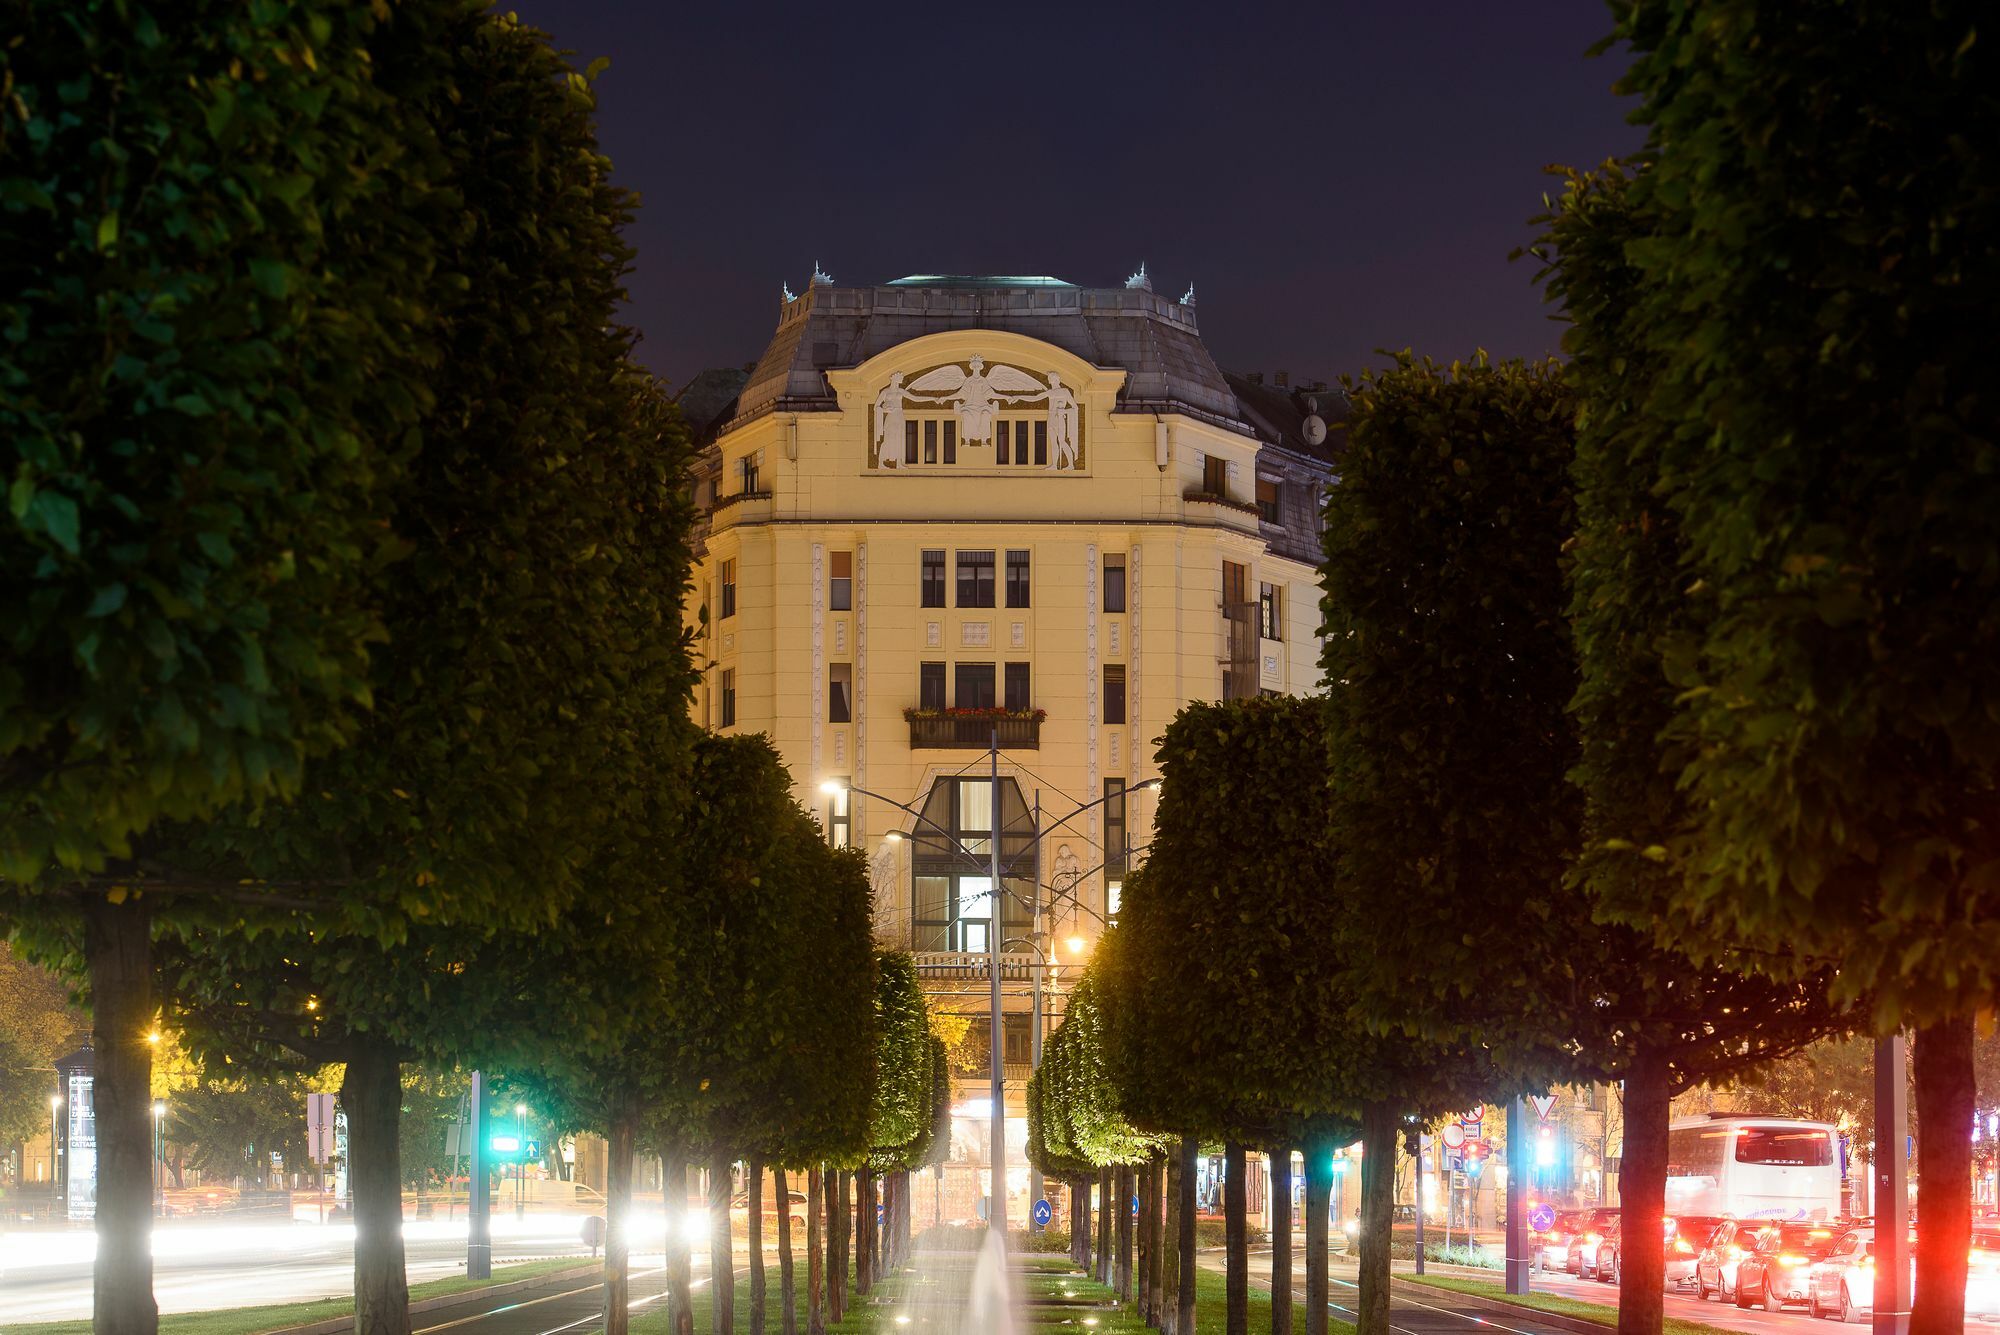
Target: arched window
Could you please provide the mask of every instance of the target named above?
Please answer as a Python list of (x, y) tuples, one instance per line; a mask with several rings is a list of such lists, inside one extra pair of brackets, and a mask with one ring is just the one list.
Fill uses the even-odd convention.
[[(991, 778), (952, 776), (935, 781), (910, 836), (913, 849), (913, 948), (922, 951), (984, 954), (989, 950), (993, 900), (990, 862), (994, 829)], [(1031, 816), (1016, 780), (1002, 777), (999, 831), (1003, 892), (1002, 899), (1003, 951), (1007, 941), (1027, 938), (1032, 927), (1032, 896), (1036, 874)]]

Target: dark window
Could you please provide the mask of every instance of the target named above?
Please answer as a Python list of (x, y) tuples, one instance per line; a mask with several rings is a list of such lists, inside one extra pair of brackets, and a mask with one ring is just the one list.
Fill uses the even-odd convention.
[(836, 780), (836, 787), (829, 797), (827, 829), (830, 846), (837, 848), (847, 848), (851, 842), (851, 794), (846, 785), (845, 778)]
[(1034, 463), (1038, 466), (1045, 466), (1048, 462), (1048, 454), (1047, 421), (1043, 420), (1034, 423)]
[(736, 718), (736, 690), (734, 670), (724, 669), (720, 676), (720, 726), (727, 727), (734, 725)]
[(904, 463), (913, 465), (919, 461), (919, 426), (915, 420), (905, 420)]
[(1126, 688), (1125, 667), (1121, 665), (1106, 665), (1103, 669), (1104, 722), (1109, 725), (1122, 725), (1126, 723)]
[(1103, 610), (1108, 613), (1122, 613), (1126, 611), (1126, 557), (1122, 554), (1108, 554), (1103, 557), (1104, 603)]
[(746, 455), (739, 461), (740, 467), (741, 492), (747, 495), (759, 491), (759, 470), (755, 455)]
[(1759, 1165), (1820, 1167), (1834, 1163), (1830, 1134), (1823, 1130), (1774, 1126), (1766, 1127), (1751, 1126), (1738, 1128), (1735, 1145), (1735, 1160), (1740, 1163)]
[(940, 549), (926, 549), (922, 551), (921, 566), (921, 606), (929, 608), (941, 608), (946, 606), (946, 553)]
[(1281, 523), (1281, 484), (1276, 481), (1259, 478), (1256, 485), (1256, 501), (1261, 520), (1266, 523), (1277, 524)]
[(947, 707), (946, 688), (946, 665), (942, 662), (922, 662), (920, 666), (920, 694), (919, 705), (921, 709), (942, 711)]
[(995, 666), (990, 663), (957, 663), (955, 667), (955, 690), (954, 707), (960, 709), (990, 709), (996, 706), (995, 685)]
[(1025, 712), (1031, 709), (1030, 666), (1027, 662), (1007, 662), (1004, 669), (1005, 707), (1012, 712)]
[(1011, 425), (1009, 421), (1003, 419), (996, 424), (995, 433), (995, 457), (997, 465), (1007, 465), (1010, 461), (1010, 446)]
[(1007, 1065), (1022, 1066), (1032, 1061), (1032, 1048), (1030, 1023), (1031, 1015), (1002, 1014), (1003, 1063)]
[(947, 464), (955, 464), (957, 456), (957, 423), (952, 420), (948, 420), (943, 423), (943, 462)]
[(833, 723), (847, 723), (851, 721), (852, 694), (852, 665), (844, 663), (829, 664), (828, 722)]
[(1226, 604), (1239, 605), (1247, 601), (1247, 582), (1248, 567), (1242, 564), (1224, 561), (1222, 570), (1223, 578), (1223, 599)]
[(929, 876), (919, 875), (914, 877), (915, 905), (915, 934), (914, 947), (919, 950), (942, 951), (950, 948), (953, 923), (951, 878), (944, 876)]
[(737, 598), (736, 563), (734, 559), (720, 562), (720, 603), (719, 618), (729, 618), (735, 614)]
[(1030, 564), (1030, 553), (1026, 550), (1008, 550), (1006, 557), (1006, 607), (1011, 608), (1026, 608), (1030, 606), (1031, 579)]
[(1262, 637), (1274, 640), (1282, 640), (1282, 609), (1281, 594), (1278, 586), (1270, 583), (1260, 583), (1259, 614)]
[(994, 552), (988, 551), (960, 551), (956, 553), (957, 569), (957, 606), (963, 608), (991, 608), (995, 607), (994, 568)]
[[(1126, 868), (1126, 780), (1122, 778), (1107, 778), (1103, 781), (1104, 787), (1105, 829), (1104, 860), (1107, 876), (1122, 878)], [(1116, 913), (1115, 903), (1110, 909)]]
[(1217, 496), (1227, 496), (1228, 490), (1227, 460), (1208, 454), (1204, 459), (1203, 481), (1202, 488), (1203, 492)]
[(924, 433), (923, 460), (925, 464), (934, 464), (938, 462), (938, 431), (939, 423), (935, 420), (928, 420), (923, 423)]
[(830, 610), (845, 611), (852, 609), (852, 573), (853, 553), (845, 551), (830, 552), (830, 567), (828, 605)]

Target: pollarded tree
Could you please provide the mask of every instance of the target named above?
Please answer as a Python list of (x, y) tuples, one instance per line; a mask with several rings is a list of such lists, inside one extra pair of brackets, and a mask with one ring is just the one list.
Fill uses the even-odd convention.
[[(1670, 931), (1718, 954), (1738, 942), (1794, 948), (1776, 964), (1835, 965), (1844, 996), (1872, 992), (1877, 1025), (1915, 1024), (1921, 1184), (1915, 1332), (1930, 1335), (1960, 1326), (1967, 1250), (1972, 1016), (1995, 1005), (2000, 969), (1988, 926), (2000, 913), (2000, 782), (2000, 531), (2000, 473), (1991, 464), (1997, 412), (1985, 358), (1995, 318), (1993, 142), (1964, 128), (1992, 121), (1993, 49), (1973, 39), (1983, 8), (1947, 2), (1912, 13), (1802, 13), (1778, 22), (1747, 0), (1720, 0), (1694, 11), (1654, 2), (1621, 7), (1614, 36), (1635, 54), (1625, 81), (1650, 129), (1644, 169), (1630, 187), (1637, 286), (1624, 346), (1655, 369), (1637, 413), (1653, 454), (1648, 488), (1675, 515), (1684, 549), (1680, 580), (1694, 624), (1667, 658), (1678, 695), (1673, 735), (1688, 747), (1679, 773), (1697, 822), (1666, 850), (1684, 875), (1669, 907)], [(1649, 925), (1657, 907), (1639, 892), (1621, 910)]]
[[(426, 407), (435, 355), (435, 269), (451, 212), (443, 162), (420, 109), (446, 60), (435, 7), (399, 12), (309, 0), (254, 8), (215, 2), (172, 14), (36, 0), (11, 8), (0, 79), (10, 95), (0, 139), (0, 448), (11, 492), (0, 534), (0, 615), (8, 646), (0, 676), (0, 867), (9, 932), (93, 972), (98, 1142), (96, 1313), (122, 1330), (151, 1331), (148, 1050), (142, 1039), (155, 1011), (144, 959), (161, 894), (136, 892), (133, 839), (161, 819), (199, 819), (227, 804), (295, 793), (306, 757), (347, 740), (369, 701), (371, 648), (385, 624), (372, 584), (395, 549), (383, 531)], [(240, 899), (242, 887), (213, 883), (182, 889)]]
[[(1614, 164), (1593, 175), (1571, 173), (1538, 252), (1548, 265), (1549, 290), (1569, 311), (1570, 377), (1585, 402), (1572, 469), (1578, 513), (1570, 572), (1571, 616), (1581, 674), (1573, 711), (1582, 744), (1574, 777), (1585, 799), (1584, 828), (1572, 878), (1599, 918), (1629, 917), (1634, 902), (1662, 911), (1679, 893), (1684, 871), (1667, 850), (1690, 839), (1697, 822), (1679, 777), (1692, 755), (1672, 731), (1679, 688), (1668, 678), (1668, 647), (1696, 632), (1696, 604), (1684, 596), (1686, 549), (1678, 519), (1654, 489), (1660, 439), (1643, 412), (1662, 362), (1637, 346), (1640, 276), (1630, 257), (1640, 236), (1630, 200), (1631, 175)], [(1612, 924), (1598, 932), (1597, 1011), (1620, 1022), (1601, 1034), (1603, 1072), (1624, 1080), (1626, 1121), (1619, 1192), (1628, 1209), (1641, 1218), (1664, 1212), (1670, 1101), (1686, 1088), (1745, 1075), (1861, 1018), (1829, 998), (1834, 972), (1795, 959), (1789, 937), (1715, 953), (1707, 966), (1686, 957), (1672, 937), (1656, 945), (1650, 932)], [(1663, 1258), (1650, 1248), (1621, 1255), (1620, 1329), (1656, 1333), (1662, 1323)]]
[(877, 971), (875, 1077), (869, 1125), (869, 1155), (856, 1176), (856, 1204), (860, 1230), (855, 1254), (857, 1291), (867, 1293), (881, 1267), (875, 1216), (877, 1174), (905, 1171), (912, 1157), (927, 1148), (934, 1123), (934, 1075), (931, 1068), (936, 1043), (930, 1031), (926, 1002), (913, 957), (903, 951), (877, 951)]

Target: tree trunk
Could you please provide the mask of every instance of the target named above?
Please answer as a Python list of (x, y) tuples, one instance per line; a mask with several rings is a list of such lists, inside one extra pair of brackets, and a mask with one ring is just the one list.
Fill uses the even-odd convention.
[(606, 1180), (606, 1222), (603, 1265), (602, 1317), (605, 1335), (627, 1335), (630, 1311), (628, 1222), (630, 1218), (637, 1114), (623, 1109), (608, 1125)]
[(746, 1200), (749, 1297), (751, 1335), (765, 1335), (767, 1294), (767, 1279), (763, 1248), (763, 1180), (765, 1169), (761, 1160), (753, 1155), (746, 1163)]
[(355, 1335), (409, 1335), (411, 1328), (402, 1226), (400, 1151), (400, 1056), (392, 1046), (370, 1035), (358, 1035), (352, 1040), (339, 1097), (348, 1125), (349, 1169), (356, 1236), (354, 1246)]
[(829, 1272), (829, 1315), (836, 1324), (845, 1318), (849, 1273), (849, 1256), (853, 1225), (851, 1216), (852, 1198), (849, 1174), (844, 1170), (836, 1169), (831, 1172), (829, 1185), (831, 1249)]
[(1154, 1261), (1160, 1199), (1155, 1187), (1156, 1159), (1148, 1159), (1138, 1169), (1138, 1196), (1141, 1204), (1136, 1229), (1135, 1249), (1137, 1305), (1140, 1317), (1147, 1325), (1158, 1328)]
[(1305, 1247), (1306, 1296), (1305, 1335), (1328, 1335), (1328, 1229), (1332, 1181), (1331, 1144), (1322, 1137), (1308, 1137), (1304, 1149), (1306, 1184)]
[(1284, 1146), (1269, 1153), (1271, 1209), (1271, 1335), (1292, 1335), (1292, 1227), (1293, 1221), (1291, 1148)]
[(1132, 1302), (1134, 1295), (1134, 1223), (1132, 1202), (1135, 1173), (1131, 1165), (1119, 1165), (1114, 1173), (1116, 1217), (1116, 1250), (1113, 1268), (1114, 1284), (1121, 1302)]
[(1167, 1154), (1155, 1156), (1149, 1167), (1149, 1184), (1152, 1195), (1148, 1214), (1151, 1233), (1148, 1263), (1153, 1324), (1157, 1328), (1163, 1326), (1168, 1319), (1166, 1313), (1171, 1301), (1165, 1285), (1165, 1252), (1168, 1246), (1164, 1224), (1164, 1210), (1167, 1197), (1166, 1180)]
[(1077, 1262), (1087, 1275), (1090, 1271), (1093, 1259), (1092, 1252), (1093, 1230), (1091, 1192), (1093, 1179), (1089, 1177), (1078, 1177), (1071, 1183), (1076, 1219), (1073, 1240), (1077, 1249)]
[(688, 1164), (685, 1148), (675, 1142), (662, 1152), (663, 1203), (666, 1225), (664, 1263), (668, 1292), (669, 1326), (674, 1335), (693, 1335), (694, 1324), (692, 1305), (691, 1249), (687, 1238)]
[[(1956, 1335), (1964, 1329), (1965, 1291), (1971, 1235), (1971, 1127), (1975, 1114), (1974, 1021), (1969, 1014), (1916, 1029), (1912, 1049), (1918, 1160), (1916, 1274), (1908, 1335)], [(1901, 1202), (1888, 1218), (1901, 1218)], [(1878, 1228), (1885, 1216), (1877, 1203)]]
[(1119, 1212), (1116, 1197), (1116, 1174), (1111, 1166), (1103, 1166), (1098, 1173), (1099, 1200), (1098, 1204), (1096, 1274), (1099, 1282), (1108, 1286), (1114, 1283), (1114, 1262), (1115, 1258), (1114, 1229)]
[(781, 1314), (781, 1335), (796, 1335), (796, 1316), (797, 1312), (791, 1220), (790, 1195), (785, 1168), (778, 1166), (774, 1175), (774, 1190), (778, 1211), (778, 1240), (779, 1250)]
[(825, 1175), (823, 1168), (816, 1166), (805, 1169), (808, 1184), (806, 1221), (807, 1233), (807, 1287), (808, 1335), (824, 1335), (827, 1328), (825, 1294), (825, 1256), (822, 1223), (824, 1213)]
[(1248, 1319), (1246, 1156), (1242, 1144), (1228, 1141), (1225, 1146), (1226, 1316), (1226, 1335), (1247, 1335)]
[(1151, 1246), (1161, 1276), (1152, 1301), (1152, 1318), (1164, 1335), (1174, 1335), (1174, 1323), (1180, 1319), (1180, 1308), (1173, 1299), (1180, 1289), (1180, 1146), (1175, 1144), (1161, 1161), (1158, 1191), (1160, 1195), (1160, 1231)]
[(855, 1218), (854, 1249), (855, 1293), (864, 1297), (872, 1287), (871, 1267), (876, 1250), (875, 1177), (865, 1162), (855, 1173)]
[(709, 1161), (708, 1211), (710, 1228), (712, 1316), (711, 1327), (714, 1335), (734, 1335), (734, 1278), (731, 1212), (733, 1157), (729, 1151), (712, 1148)]
[(1359, 1266), (1356, 1335), (1390, 1335), (1390, 1246), (1393, 1223), (1393, 1192), (1398, 1123), (1396, 1106), (1380, 1099), (1362, 1104), (1363, 1151), (1361, 1173), (1358, 1237)]
[(97, 1154), (95, 1225), (97, 1248), (93, 1274), (94, 1327), (98, 1335), (154, 1335), (159, 1318), (152, 1290), (152, 1181), (151, 1048), (147, 1040), (155, 1019), (150, 957), (150, 908), (142, 898), (130, 897), (118, 905), (92, 895), (84, 900), (84, 944), (91, 989), (95, 1059), (93, 1087)]
[[(1618, 1181), (1624, 1217), (1639, 1221), (1664, 1217), (1671, 1094), (1667, 1052), (1643, 1042), (1635, 1051), (1624, 1081), (1624, 1119), (1623, 1148)], [(1619, 1286), (1618, 1329), (1621, 1335), (1658, 1335), (1664, 1320), (1664, 1248), (1634, 1245), (1618, 1249)]]
[(1182, 1142), (1179, 1166), (1177, 1195), (1178, 1312), (1176, 1322), (1176, 1335), (1196, 1335), (1196, 1304), (1197, 1284), (1196, 1255), (1196, 1185), (1199, 1142), (1194, 1136), (1185, 1136)]

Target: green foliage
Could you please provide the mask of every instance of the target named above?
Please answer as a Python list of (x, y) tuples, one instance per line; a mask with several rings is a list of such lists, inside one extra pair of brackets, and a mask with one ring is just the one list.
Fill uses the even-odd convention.
[(940, 1045), (930, 1032), (927, 1006), (913, 957), (901, 950), (877, 953), (877, 973), (875, 1079), (869, 1133), (872, 1162), (879, 1169), (915, 1167), (922, 1162), (935, 1124), (934, 1095), (936, 1080), (932, 1066)]
[[(1564, 886), (1565, 862), (1576, 841), (1578, 802), (1565, 777), (1577, 750), (1566, 710), (1577, 676), (1567, 626), (1561, 549), (1573, 526), (1568, 478), (1575, 406), (1554, 364), (1459, 362), (1443, 367), (1402, 354), (1392, 368), (1354, 384), (1348, 448), (1326, 508), (1324, 586), (1331, 839), (1336, 855), (1337, 950), (1357, 1004), (1377, 1024), (1442, 1043), (1463, 1076), (1439, 1079), (1443, 1088), (1500, 1093), (1478, 1069), (1489, 1054), (1516, 1087), (1549, 1081), (1571, 1070), (1578, 1027), (1590, 1018), (1586, 906)], [(1430, 1105), (1420, 1081), (1445, 1069), (1422, 1060), (1379, 1082), (1372, 1094)]]
[(1676, 522), (1686, 622), (1664, 653), (1678, 699), (1668, 736), (1693, 819), (1663, 850), (1681, 879), (1634, 881), (1616, 911), (1716, 954), (1740, 941), (1774, 951), (1768, 967), (1794, 972), (1836, 960), (1844, 996), (1875, 989), (1878, 1022), (1931, 1020), (1993, 1005), (2000, 969), (1988, 924), (2000, 915), (2000, 827), (1993, 819), (2000, 749), (2000, 441), (1990, 369), (2000, 189), (1989, 126), (1996, 114), (1993, 44), (1973, 40), (1983, 8), (1969, 4), (1774, 13), (1746, 0), (1698, 7), (1648, 2), (1619, 6), (1616, 36), (1634, 55), (1624, 83), (1650, 132), (1643, 168), (1630, 182), (1598, 186), (1627, 195), (1622, 251), (1632, 270), (1632, 304), (1614, 328), (1583, 334), (1649, 367), (1632, 392), (1631, 486), (1658, 498)]
[(1105, 1018), (1098, 996), (1106, 952), (1115, 946), (1117, 928), (1100, 937), (1097, 956), (1070, 994), (1064, 1019), (1045, 1045), (1042, 1064), (1036, 1075), (1041, 1149), (1047, 1163), (1081, 1162), (1096, 1166), (1142, 1162), (1165, 1148), (1169, 1138), (1146, 1135), (1134, 1129), (1119, 1112), (1119, 1093), (1109, 1074)]
[(305, 757), (351, 739), (370, 697), (370, 650), (385, 628), (374, 584), (399, 545), (384, 524), (432, 395), (437, 257), (456, 233), (455, 198), (409, 101), (428, 95), (441, 51), (434, 10), (288, 0), (171, 7), (90, 0), (33, 0), (10, 6), (0, 73), (0, 453), (9, 491), (0, 529), (0, 876), (27, 883), (52, 868), (97, 868), (153, 823), (298, 790)]
[(1330, 874), (1324, 706), (1318, 699), (1271, 698), (1185, 707), (1169, 726), (1158, 751), (1162, 780), (1157, 829), (1146, 868), (1126, 881), (1115, 950), (1105, 956), (1112, 1074), (1126, 1116), (1146, 1129), (1288, 1147), (1301, 1142), (1306, 1119), (1354, 1110), (1342, 1077), (1374, 1044), (1351, 1020), (1337, 975), (1339, 958), (1321, 947), (1335, 929), (1335, 906), (1324, 890)]
[(57, 977), (0, 945), (0, 1143), (12, 1143), (48, 1131), (49, 1097), (55, 1086), (55, 1073), (47, 1068), (77, 1044), (86, 1022), (67, 1005), (67, 989)]

